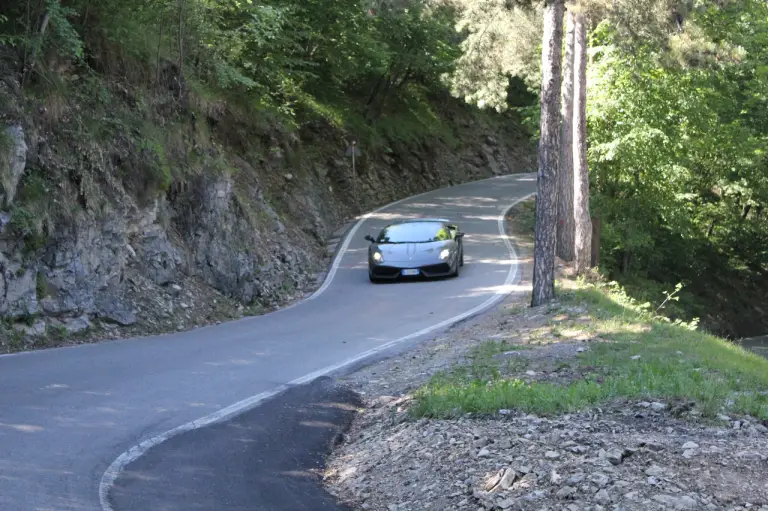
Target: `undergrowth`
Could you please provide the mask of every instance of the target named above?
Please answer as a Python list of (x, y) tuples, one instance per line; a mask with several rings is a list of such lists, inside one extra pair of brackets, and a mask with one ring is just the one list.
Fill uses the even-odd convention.
[(590, 343), (587, 351), (578, 354), (572, 364), (579, 376), (565, 383), (529, 382), (518, 377), (522, 367), (512, 371), (500, 370), (501, 362), (488, 355), (510, 347), (482, 345), (470, 355), (470, 364), (436, 376), (417, 393), (417, 402), (411, 413), (425, 417), (452, 417), (464, 414), (497, 414), (500, 409), (514, 409), (544, 415), (567, 413), (623, 399), (638, 400), (693, 401), (704, 417), (714, 417), (720, 413), (746, 414), (768, 419), (768, 361), (725, 340), (697, 330), (695, 324), (669, 320), (659, 316), (645, 304), (632, 300), (619, 286), (567, 281), (571, 289), (560, 289), (562, 307), (585, 307), (591, 320), (586, 327), (597, 342)]

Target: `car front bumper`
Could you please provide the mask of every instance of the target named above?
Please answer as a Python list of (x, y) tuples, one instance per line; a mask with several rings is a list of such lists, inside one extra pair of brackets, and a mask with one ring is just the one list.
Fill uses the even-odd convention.
[[(369, 272), (373, 277), (381, 279), (396, 279), (401, 277), (405, 278), (426, 277), (441, 277), (451, 275), (453, 270), (451, 261), (443, 261), (435, 262), (431, 261), (422, 263), (406, 262), (387, 262), (380, 264), (369, 264)], [(407, 269), (415, 269), (419, 270), (419, 274), (414, 276), (407, 276), (403, 277), (402, 271)]]

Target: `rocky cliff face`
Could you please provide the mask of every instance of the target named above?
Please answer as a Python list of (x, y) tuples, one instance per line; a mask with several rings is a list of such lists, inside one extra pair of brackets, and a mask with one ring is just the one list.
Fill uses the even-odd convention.
[[(336, 229), (360, 211), (425, 190), (504, 173), (530, 171), (534, 154), (522, 131), (507, 120), (492, 120), (462, 107), (456, 107), (455, 134), (461, 142), (451, 147), (437, 139), (429, 143), (392, 145), (375, 152), (363, 150), (353, 176), (342, 132), (316, 126), (289, 135), (249, 133), (234, 140), (224, 129), (227, 118), (217, 118), (209, 144), (201, 150), (188, 141), (176, 151), (203, 152), (196, 168), (171, 181), (164, 192), (143, 197), (131, 190), (129, 178), (111, 179), (126, 167), (120, 163), (132, 155), (117, 139), (102, 141), (75, 140), (21, 108), (6, 116), (0, 154), (0, 301), (2, 349), (12, 350), (70, 339), (126, 336), (183, 329), (276, 307), (298, 297), (314, 287), (327, 262), (326, 244)], [(184, 160), (171, 154), (165, 158), (173, 176), (179, 175), (172, 167)], [(242, 139), (258, 138), (259, 142), (243, 148)]]

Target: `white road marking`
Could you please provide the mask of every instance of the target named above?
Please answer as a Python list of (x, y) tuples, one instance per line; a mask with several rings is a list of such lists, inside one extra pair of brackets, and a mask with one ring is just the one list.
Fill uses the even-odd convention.
[[(103, 511), (115, 511), (109, 500), (109, 493), (119, 475), (126, 466), (139, 458), (153, 447), (179, 434), (201, 428), (233, 417), (254, 408), (263, 401), (275, 396), (293, 386), (301, 385), (365, 359), (402, 343), (456, 323), (477, 314), (490, 307), (507, 295), (518, 274), (517, 255), (504, 226), (506, 214), (512, 207), (534, 195), (535, 191), (516, 200), (500, 213), (497, 219), (498, 230), (510, 254), (512, 263), (503, 286), (499, 287), (496, 293), (484, 302), (470, 310), (459, 315), (359, 354), (334, 365), (326, 367), (268, 391), (252, 396), (204, 417), (187, 423), (143, 441), (122, 454), (112, 462), (103, 475), (99, 485), (99, 499)], [(323, 285), (308, 300), (316, 298), (328, 288), (337, 271), (344, 253), (348, 248), (352, 238), (364, 221), (387, 208), (419, 196), (435, 191), (431, 191), (391, 203), (363, 216), (349, 232)]]

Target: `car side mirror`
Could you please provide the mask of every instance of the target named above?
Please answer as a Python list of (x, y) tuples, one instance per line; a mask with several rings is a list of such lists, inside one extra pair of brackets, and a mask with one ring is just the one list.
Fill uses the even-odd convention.
[(456, 235), (457, 238), (463, 238), (465, 234), (464, 232), (457, 232)]
[(366, 235), (365, 238), (368, 241), (372, 243), (375, 243), (376, 240), (370, 235)]

